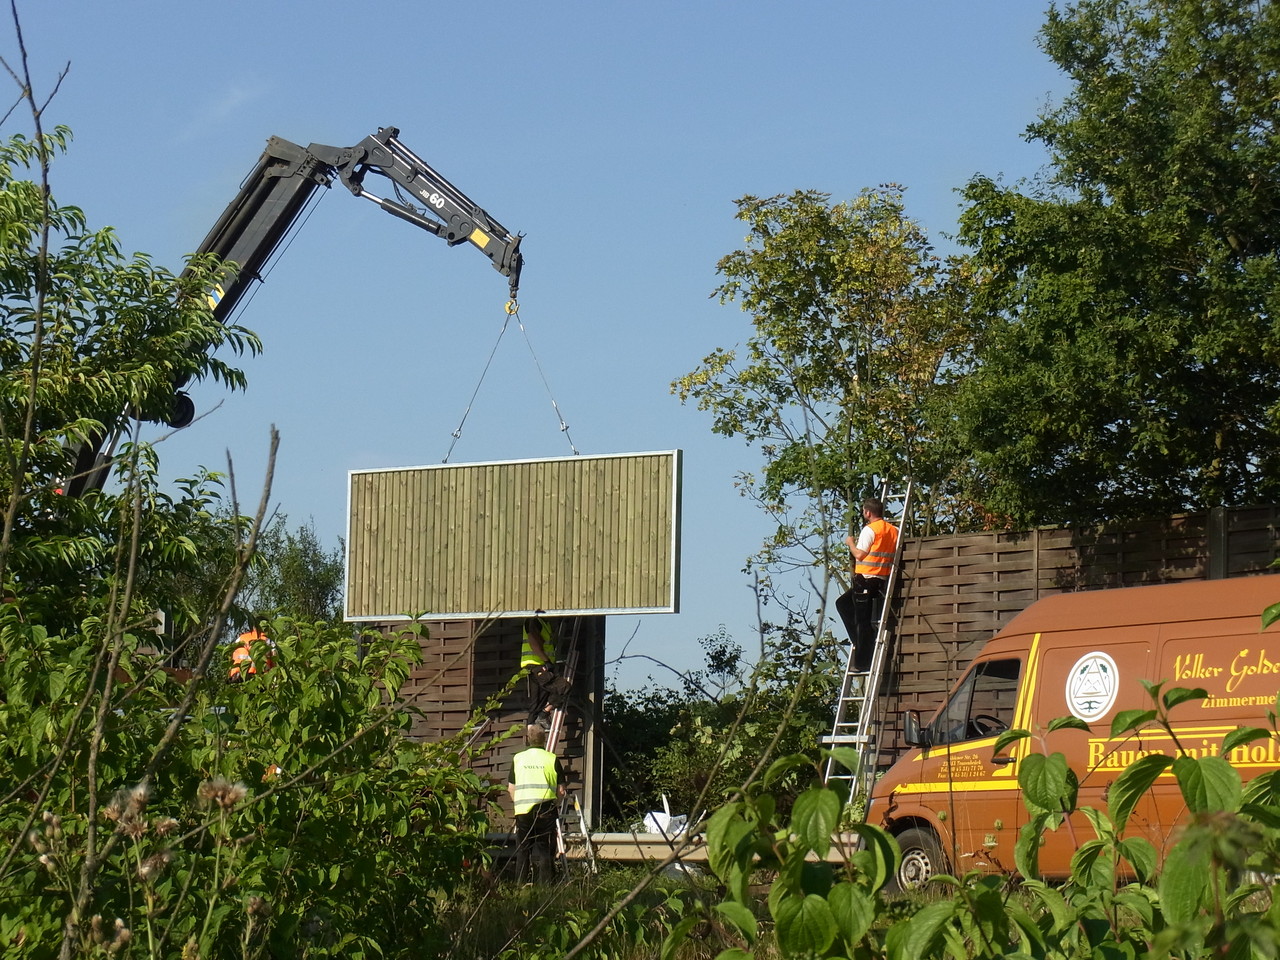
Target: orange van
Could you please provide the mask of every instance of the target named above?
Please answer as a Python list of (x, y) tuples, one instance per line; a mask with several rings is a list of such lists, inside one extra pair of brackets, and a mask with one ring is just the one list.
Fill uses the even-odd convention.
[[(1261, 611), (1280, 600), (1280, 575), (1060, 594), (1035, 602), (989, 640), (927, 725), (912, 711), (904, 719), (909, 750), (874, 784), (866, 819), (894, 834), (904, 854), (896, 886), (915, 886), (937, 873), (964, 873), (973, 868), (1013, 873), (1017, 833), (1030, 817), (1020, 797), (1017, 769), (1029, 752), (1062, 752), (1080, 780), (1078, 805), (1105, 810), (1107, 789), (1128, 764), (1147, 753), (1176, 753), (1168, 733), (1154, 728), (1111, 740), (1111, 721), (1119, 711), (1154, 707), (1141, 681), (1165, 682), (1164, 687), (1204, 688), (1207, 698), (1181, 703), (1170, 714), (1181, 748), (1196, 756), (1219, 754), (1225, 734), (1241, 726), (1266, 727), (1280, 690), (1280, 628), (1260, 632)], [(1132, 814), (1125, 835), (1143, 835), (1163, 853), (1186, 810), (1175, 778), (1167, 770)], [(1038, 863), (1044, 877), (1066, 877), (1076, 845), (1094, 837), (1087, 820), (1077, 814), (1068, 826), (1046, 832)], [(1280, 752), (1273, 738), (1234, 748), (1227, 758), (1245, 780), (1280, 766)], [(1032, 733), (994, 756), (996, 737), (1009, 727)], [(1090, 731), (1064, 728), (1045, 735), (1048, 722), (1068, 715), (1086, 721)]]

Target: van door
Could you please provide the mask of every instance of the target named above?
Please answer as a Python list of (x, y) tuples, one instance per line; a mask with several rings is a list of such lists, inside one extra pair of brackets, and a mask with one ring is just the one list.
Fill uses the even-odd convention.
[(910, 781), (897, 788), (904, 793), (917, 790), (943, 832), (951, 832), (950, 849), (945, 851), (953, 869), (959, 875), (976, 868), (1012, 871), (1014, 845), (1025, 814), (1019, 799), (1015, 760), (1010, 756), (992, 757), (995, 737), (1015, 724), (1019, 683), (1023, 670), (1023, 658), (1010, 656), (976, 661), (924, 732), (925, 744)]
[[(1152, 624), (1043, 634), (1036, 645), (1039, 651), (1032, 723), (1033, 749), (1048, 754), (1061, 752), (1080, 781), (1076, 806), (1107, 810), (1106, 793), (1119, 774), (1141, 754), (1142, 744), (1136, 740), (1110, 741), (1111, 722), (1118, 711), (1149, 708), (1152, 703), (1141, 682), (1152, 679), (1156, 630)], [(1095, 836), (1087, 820), (1078, 814), (1055, 830), (1046, 832), (1040, 855), (1040, 870), (1045, 877), (1068, 877), (1071, 857), (1081, 844)], [(1089, 724), (1090, 731), (1063, 729), (1044, 735), (1048, 723), (1056, 718), (1074, 716)]]

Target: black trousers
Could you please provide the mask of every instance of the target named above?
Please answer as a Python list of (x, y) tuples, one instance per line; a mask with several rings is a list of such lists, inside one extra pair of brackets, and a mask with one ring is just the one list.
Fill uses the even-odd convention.
[(870, 669), (874, 650), (876, 627), (882, 608), (886, 584), (886, 579), (878, 577), (865, 577), (858, 574), (849, 590), (836, 599), (835, 606), (854, 649), (854, 670), (864, 673)]
[(528, 674), (531, 686), (530, 695), (530, 707), (526, 722), (531, 725), (546, 717), (550, 711), (566, 706), (570, 682), (565, 678), (559, 677), (552, 668), (545, 665), (531, 668)]
[(535, 805), (529, 812), (515, 816), (517, 841), (515, 863), (517, 882), (524, 882), (529, 876), (531, 863), (537, 882), (548, 883), (553, 879), (553, 869), (556, 814), (556, 800), (548, 800)]

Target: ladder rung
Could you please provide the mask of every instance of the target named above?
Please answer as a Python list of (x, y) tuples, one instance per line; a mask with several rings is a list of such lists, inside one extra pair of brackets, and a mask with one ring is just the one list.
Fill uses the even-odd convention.
[(833, 734), (820, 736), (820, 742), (826, 744), (865, 744), (869, 743), (871, 739), (869, 735), (847, 734)]

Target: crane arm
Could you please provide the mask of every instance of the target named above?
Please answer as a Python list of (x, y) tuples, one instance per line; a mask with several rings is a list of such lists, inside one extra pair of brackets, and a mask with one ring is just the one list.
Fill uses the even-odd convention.
[[(520, 240), (400, 141), (398, 128), (386, 127), (352, 147), (336, 147), (313, 143), (305, 147), (274, 136), (235, 197), (198, 248), (197, 253), (212, 253), (239, 266), (238, 276), (219, 291), (214, 291), (215, 316), (225, 321), (253, 282), (262, 280), (261, 272), (283, 238), (287, 236), (317, 187), (340, 181), (353, 195), (374, 201), (385, 211), (444, 239), (451, 246), (468, 241), (488, 257), (495, 269), (508, 278), (510, 299), (516, 299), (523, 260)], [(389, 179), (395, 191), (411, 194), (415, 201), (377, 196), (365, 186), (369, 173)]]
[[(451, 246), (469, 242), (487, 256), (495, 269), (508, 279), (510, 299), (517, 298), (522, 263), (520, 240), (399, 140), (399, 129), (385, 126), (353, 147), (336, 147), (312, 143), (306, 147), (272, 136), (259, 160), (196, 251), (238, 265), (236, 275), (209, 293), (215, 318), (225, 323), (254, 282), (260, 281), (267, 263), (302, 214), (317, 187), (330, 187), (336, 179), (356, 196), (374, 201), (385, 211), (445, 240)], [(107, 424), (104, 432), (71, 450), (72, 472), (63, 488), (68, 495), (77, 496), (102, 486), (108, 473), (116, 440), (131, 413), (125, 409), (116, 423)], [(164, 420), (172, 427), (184, 427), (194, 420), (195, 406), (182, 390), (184, 383), (175, 383), (172, 411)], [(365, 184), (371, 174), (390, 180), (394, 197), (377, 196)]]

